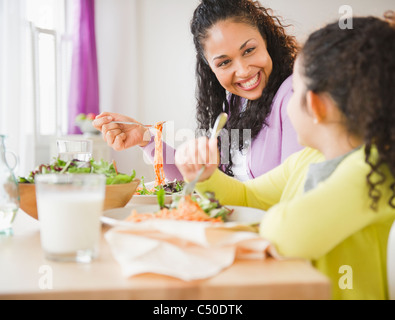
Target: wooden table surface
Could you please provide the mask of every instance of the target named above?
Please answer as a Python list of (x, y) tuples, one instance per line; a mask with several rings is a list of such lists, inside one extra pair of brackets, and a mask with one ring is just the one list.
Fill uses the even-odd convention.
[(0, 300), (9, 299), (105, 299), (168, 300), (252, 300), (275, 299), (330, 299), (330, 283), (328, 279), (312, 267), (308, 262), (301, 260), (291, 260), (281, 261), (269, 259), (263, 261), (247, 260), (237, 260), (234, 264), (217, 275), (208, 279), (188, 282), (165, 276), (154, 274), (145, 274), (129, 278), (125, 278), (121, 273), (120, 267), (111, 254), (109, 246), (103, 238), (101, 245), (100, 258), (89, 264), (65, 263), (52, 262), (45, 259), (40, 243), (39, 222), (35, 220), (20, 210), (14, 224), (14, 236), (7, 238), (0, 238)]

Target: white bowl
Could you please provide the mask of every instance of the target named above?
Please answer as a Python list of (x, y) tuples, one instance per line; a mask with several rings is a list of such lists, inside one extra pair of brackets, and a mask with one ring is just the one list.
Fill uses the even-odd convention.
[[(154, 205), (158, 204), (157, 195), (141, 195), (135, 194), (131, 200), (130, 203), (133, 205)], [(156, 181), (153, 181), (145, 183), (145, 188), (150, 189), (154, 188), (155, 182)], [(165, 204), (170, 204), (172, 201), (172, 195), (165, 195)], [(138, 187), (138, 188), (142, 187), (141, 183)]]
[(80, 129), (82, 133), (87, 134), (100, 134), (100, 131), (95, 128), (92, 123), (92, 120), (88, 119), (84, 120), (81, 120), (76, 122), (77, 125)]

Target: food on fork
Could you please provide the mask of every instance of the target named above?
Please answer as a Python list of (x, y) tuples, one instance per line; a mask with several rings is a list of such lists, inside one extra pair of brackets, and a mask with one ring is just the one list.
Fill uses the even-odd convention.
[(155, 124), (154, 128), (156, 129), (155, 136), (155, 152), (154, 159), (155, 181), (155, 186), (163, 185), (165, 182), (165, 175), (163, 167), (163, 149), (162, 136), (163, 126), (164, 122), (159, 122)]
[(136, 195), (156, 195), (160, 189), (164, 189), (166, 194), (171, 194), (181, 192), (185, 182), (175, 180), (172, 182), (166, 182), (166, 180), (163, 165), (163, 143), (162, 139), (163, 125), (165, 121), (158, 122), (153, 126), (156, 130), (155, 131), (155, 140), (154, 161), (155, 183), (152, 188), (146, 188), (143, 176), (141, 179), (142, 182), (140, 187), (136, 190)]

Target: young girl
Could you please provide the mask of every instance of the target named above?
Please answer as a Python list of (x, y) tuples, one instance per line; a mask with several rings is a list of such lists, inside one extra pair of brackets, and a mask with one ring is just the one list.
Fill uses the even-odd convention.
[[(310, 36), (295, 64), (293, 80), (294, 93), (288, 107), (289, 116), (297, 132), (300, 143), (308, 147), (290, 157), (280, 166), (259, 178), (243, 183), (229, 177), (217, 170), (217, 164), (208, 163), (197, 187), (198, 192), (214, 191), (221, 204), (249, 206), (267, 210), (262, 222), (260, 232), (263, 237), (271, 241), (283, 256), (310, 259), (315, 266), (332, 280), (332, 290), (334, 299), (387, 299), (386, 257), (387, 241), (390, 229), (395, 218), (395, 54), (395, 26), (376, 18), (362, 18), (354, 18), (353, 29), (340, 29), (338, 23), (330, 24)], [(192, 180), (201, 166), (194, 163), (206, 163), (208, 158), (217, 158), (217, 146), (211, 142), (193, 141), (180, 147), (176, 155), (176, 163), (187, 181)]]
[[(287, 35), (278, 18), (273, 16), (256, 1), (246, 0), (202, 0), (193, 15), (191, 27), (197, 54), (196, 74), (197, 80), (197, 113), (198, 129), (208, 133), (220, 112), (226, 112), (230, 117), (222, 138), (222, 150), (228, 150), (223, 155), (221, 171), (240, 180), (247, 180), (259, 176), (280, 164), (291, 154), (301, 149), (294, 130), (287, 116), (286, 107), (292, 94), (291, 75), (297, 48), (294, 38)], [(150, 135), (144, 140), (148, 129), (141, 126), (128, 126), (117, 124), (110, 124), (111, 120), (137, 122), (131, 118), (118, 114), (105, 112), (98, 116), (93, 125), (101, 131), (108, 144), (118, 151), (137, 145), (141, 146), (146, 154), (153, 159), (154, 155), (154, 139)], [(174, 149), (164, 144), (164, 173), (169, 180), (183, 178), (174, 164)]]

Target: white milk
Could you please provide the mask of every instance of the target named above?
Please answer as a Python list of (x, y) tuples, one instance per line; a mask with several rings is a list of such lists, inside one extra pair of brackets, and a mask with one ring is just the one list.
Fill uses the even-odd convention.
[(103, 198), (101, 194), (85, 193), (82, 191), (78, 193), (48, 193), (39, 195), (37, 202), (39, 216), (39, 220), (41, 225), (41, 242), (44, 250), (52, 254), (68, 254), (82, 250), (97, 250), (100, 241), (101, 227), (100, 218), (103, 208)]

